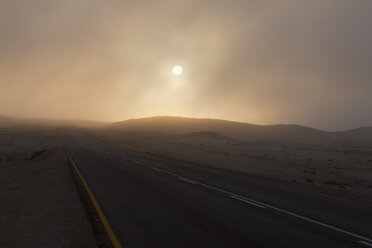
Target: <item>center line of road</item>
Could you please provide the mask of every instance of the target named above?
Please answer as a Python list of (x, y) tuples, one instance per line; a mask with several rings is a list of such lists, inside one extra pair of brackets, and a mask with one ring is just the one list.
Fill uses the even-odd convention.
[(299, 215), (283, 209), (275, 207), (271, 205), (260, 202), (240, 195), (218, 188), (211, 186), (207, 184), (196, 181), (193, 180), (165, 170), (162, 171), (168, 174), (173, 175), (179, 178), (184, 178), (193, 181), (197, 184), (213, 189), (220, 192), (228, 194), (232, 197), (234, 196), (234, 198), (239, 198), (239, 200), (244, 200), (251, 204), (255, 203), (256, 204), (261, 206), (259, 207), (266, 207), (292, 216), (301, 219), (330, 229), (361, 239), (362, 239), (364, 243), (365, 241), (372, 242), (372, 239), (341, 229), (309, 218)]
[(372, 244), (364, 241), (358, 241), (358, 243), (360, 243), (370, 247), (372, 247)]
[[(318, 221), (312, 219), (307, 217), (302, 216), (298, 214), (267, 204), (245, 197), (228, 191), (226, 190), (215, 187), (198, 181), (195, 181), (191, 179), (177, 174), (163, 169), (158, 168), (143, 162), (139, 163), (154, 170), (158, 169), (158, 170), (167, 174), (175, 176), (181, 180), (189, 182), (189, 183), (201, 185), (208, 188), (213, 189), (220, 192), (228, 194), (233, 198), (237, 199), (258, 207), (263, 208), (267, 208), (275, 210), (282, 213), (310, 222), (342, 233), (361, 239), (362, 240), (358, 242), (368, 246), (372, 247), (372, 239), (350, 232)], [(138, 161), (130, 160), (135, 163), (138, 164)]]
[(188, 182), (192, 184), (196, 184), (198, 182), (195, 182), (195, 181), (182, 177), (177, 178), (186, 182)]
[(231, 195), (229, 196), (233, 198), (244, 202), (255, 206), (258, 207), (263, 208), (267, 208), (263, 206), (252, 202), (243, 198), (237, 197), (233, 195)]

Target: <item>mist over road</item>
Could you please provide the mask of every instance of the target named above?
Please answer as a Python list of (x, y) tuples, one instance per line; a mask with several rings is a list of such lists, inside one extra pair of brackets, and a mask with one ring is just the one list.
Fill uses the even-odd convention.
[(63, 142), (91, 189), (118, 239), (123, 247), (365, 247), (372, 246), (372, 211), (371, 207), (311, 193), (253, 180), (237, 174), (199, 167), (128, 152), (111, 145), (102, 143), (82, 132), (65, 130), (63, 134)]

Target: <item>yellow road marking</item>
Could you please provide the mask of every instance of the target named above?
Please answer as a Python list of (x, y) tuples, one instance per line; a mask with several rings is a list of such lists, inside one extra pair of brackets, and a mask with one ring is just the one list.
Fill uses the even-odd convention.
[(98, 203), (90, 188), (77, 167), (76, 163), (73, 160), (66, 148), (64, 148), (65, 153), (68, 158), (73, 166), (76, 172), (80, 178), (84, 186), (87, 191), (94, 206), (100, 218), (109, 237), (114, 247), (115, 248), (122, 248), (122, 247), (118, 240), (109, 223)]

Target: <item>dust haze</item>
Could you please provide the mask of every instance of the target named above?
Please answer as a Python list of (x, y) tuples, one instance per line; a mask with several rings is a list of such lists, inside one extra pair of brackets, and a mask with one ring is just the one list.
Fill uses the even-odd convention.
[[(372, 11), (372, 1), (232, 1), (72, 1), (16, 1), (4, 0), (0, 4), (0, 113), (4, 115), (108, 121), (115, 121), (146, 116), (169, 115), (226, 119), (260, 124), (295, 123), (327, 130), (342, 130), (372, 125), (371, 75)], [(181, 63), (185, 73), (177, 79), (171, 74), (171, 66)]]

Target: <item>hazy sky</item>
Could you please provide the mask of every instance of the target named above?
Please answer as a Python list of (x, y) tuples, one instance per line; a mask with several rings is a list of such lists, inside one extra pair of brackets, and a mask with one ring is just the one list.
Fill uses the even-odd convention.
[[(175, 115), (195, 117), (207, 117), (242, 121), (260, 124), (295, 123), (328, 130), (339, 130), (372, 125), (372, 0), (366, 0), (251, 0), (194, 0), (190, 1), (166, 0), (161, 1), (121, 0), (0, 0), (0, 114), (6, 114), (58, 118), (77, 118), (110, 121), (157, 115)], [(180, 76), (173, 75), (171, 69), (176, 63), (183, 67), (184, 73)]]

